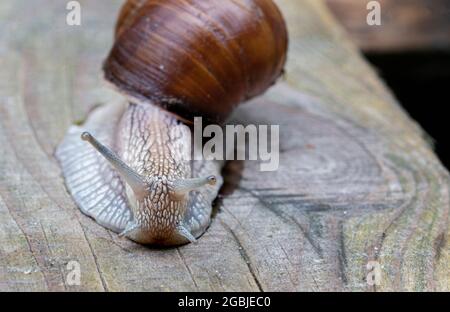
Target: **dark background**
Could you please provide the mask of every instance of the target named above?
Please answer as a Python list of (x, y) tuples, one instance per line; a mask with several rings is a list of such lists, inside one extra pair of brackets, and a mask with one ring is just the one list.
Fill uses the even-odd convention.
[(450, 0), (379, 0), (382, 25), (378, 26), (371, 26), (367, 25), (368, 4), (370, 0), (326, 0), (331, 11), (348, 32), (353, 40), (361, 49), (369, 62), (375, 66), (381, 76), (394, 93), (407, 112), (419, 123), (429, 136), (429, 141), (433, 142), (436, 153), (446, 167), (450, 170), (450, 143), (448, 137), (450, 126), (449, 114), (450, 98)]
[(449, 110), (450, 102), (450, 53), (445, 51), (424, 51), (420, 52), (409, 51), (411, 52), (383, 53), (367, 53), (366, 57), (378, 70), (380, 74), (395, 94), (403, 106), (407, 111), (422, 127), (433, 140), (435, 150), (438, 156), (446, 167), (450, 170), (450, 151), (449, 140), (450, 118)]

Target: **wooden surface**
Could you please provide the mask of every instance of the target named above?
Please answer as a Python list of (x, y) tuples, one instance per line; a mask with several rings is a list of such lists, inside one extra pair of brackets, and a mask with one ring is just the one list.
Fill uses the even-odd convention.
[(381, 7), (381, 19), (382, 25), (378, 26), (368, 26), (366, 19), (369, 12), (366, 7), (370, 0), (326, 0), (331, 10), (348, 31), (359, 47), (368, 52), (386, 52), (410, 50), (435, 50), (437, 49), (450, 50), (450, 2), (446, 0), (378, 0)]
[[(113, 24), (121, 1), (82, 1), (82, 27), (65, 26), (65, 1), (40, 0), (39, 11), (27, 1), (0, 1), (0, 244), (0, 290), (100, 291), (143, 290), (168, 291), (176, 290), (235, 291), (317, 291), (450, 290), (449, 175), (436, 158), (417, 125), (409, 119), (334, 21), (322, 2), (315, 0), (278, 0), (288, 21), (291, 40), (289, 61), (285, 80), (263, 97), (241, 108), (235, 118), (246, 123), (280, 124), (280, 168), (277, 172), (261, 173), (257, 162), (231, 162), (225, 171), (227, 182), (217, 206), (211, 227), (197, 244), (168, 249), (153, 249), (119, 238), (79, 212), (65, 189), (58, 165), (53, 156), (54, 149), (72, 122), (80, 122), (92, 106), (107, 102), (116, 95), (101, 82), (100, 65), (111, 44)], [(70, 286), (66, 284), (67, 262), (77, 260), (81, 267), (81, 286)], [(379, 261), (381, 268), (381, 284), (375, 287), (366, 282), (368, 261)]]

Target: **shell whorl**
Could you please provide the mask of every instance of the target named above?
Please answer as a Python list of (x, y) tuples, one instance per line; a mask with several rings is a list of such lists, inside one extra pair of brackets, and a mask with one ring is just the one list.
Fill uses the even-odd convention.
[(287, 30), (282, 15), (272, 0), (229, 0), (225, 1), (209, 0), (128, 0), (122, 9), (117, 23), (115, 43), (104, 65), (105, 78), (126, 94), (134, 98), (152, 102), (188, 120), (192, 120), (194, 116), (201, 116), (210, 121), (220, 122), (226, 119), (236, 105), (265, 91), (281, 75), (286, 59), (287, 41)]

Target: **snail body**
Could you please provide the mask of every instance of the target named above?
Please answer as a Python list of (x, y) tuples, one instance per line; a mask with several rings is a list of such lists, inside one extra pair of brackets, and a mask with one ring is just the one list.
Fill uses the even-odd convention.
[(101, 107), (92, 112), (83, 126), (72, 126), (55, 154), (60, 162), (68, 189), (82, 211), (104, 226), (139, 243), (165, 245), (177, 245), (195, 241), (209, 227), (212, 204), (223, 182), (220, 172), (224, 162), (207, 160), (193, 161), (191, 155), (193, 151), (191, 121), (199, 115), (209, 122), (223, 122), (238, 104), (265, 91), (281, 75), (286, 58), (287, 34), (283, 18), (272, 0), (194, 0), (190, 1), (170, 0), (129, 0), (124, 5), (118, 19), (113, 47), (103, 66), (105, 79), (127, 98)]

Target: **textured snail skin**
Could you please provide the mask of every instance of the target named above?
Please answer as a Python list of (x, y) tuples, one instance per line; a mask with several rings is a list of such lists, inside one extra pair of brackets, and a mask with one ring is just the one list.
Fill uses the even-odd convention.
[(286, 59), (287, 39), (286, 26), (280, 13), (272, 0), (128, 0), (119, 15), (114, 46), (104, 64), (105, 77), (127, 98), (95, 109), (82, 126), (72, 126), (55, 153), (61, 165), (67, 188), (82, 212), (90, 216), (103, 226), (142, 244), (177, 245), (193, 242), (204, 233), (210, 224), (212, 205), (223, 182), (220, 174), (224, 162), (213, 160), (190, 161), (192, 148), (203, 148), (192, 145), (192, 129), (182, 122), (200, 116), (211, 122), (223, 122), (237, 104), (265, 91), (281, 74)]
[(135, 98), (150, 101), (188, 120), (192, 120), (194, 116), (202, 116), (211, 122), (221, 122), (225, 120), (236, 105), (263, 92), (274, 83), (281, 74), (286, 60), (287, 42), (287, 30), (282, 15), (272, 0), (154, 0), (140, 1), (134, 0), (126, 3), (120, 14), (116, 29), (116, 41), (104, 65), (105, 78), (114, 84), (118, 89)]
[[(167, 241), (172, 235), (176, 223), (182, 221), (186, 212), (187, 200), (173, 199), (170, 193), (173, 180), (191, 178), (191, 171), (189, 159), (191, 134), (189, 128), (179, 122), (174, 118), (152, 105), (140, 105), (132, 104), (125, 112), (119, 125), (118, 153), (125, 162), (136, 172), (144, 178), (150, 192), (142, 198), (137, 198), (135, 205), (131, 207), (135, 219), (141, 226), (141, 230), (134, 234), (141, 237), (134, 239), (144, 243), (152, 243), (156, 241)], [(133, 192), (129, 189), (128, 198), (134, 196)]]
[[(147, 105), (131, 104), (125, 112), (121, 119), (117, 141), (119, 145), (117, 149), (120, 156), (132, 169), (145, 179), (145, 183), (150, 191), (142, 198), (136, 198), (136, 204), (131, 206), (135, 221), (140, 225), (140, 230), (135, 232), (129, 237), (141, 243), (167, 245), (174, 245), (186, 243), (186, 239), (178, 235), (176, 226), (182, 222), (194, 235), (202, 235), (203, 229), (199, 234), (195, 224), (202, 224), (202, 227), (209, 223), (211, 205), (220, 186), (215, 180), (214, 187), (204, 185), (202, 189), (194, 194), (185, 194), (180, 197), (172, 195), (175, 181), (181, 181), (191, 178), (193, 174), (190, 161), (191, 143), (191, 133), (190, 128), (180, 122), (170, 114), (153, 105)], [(220, 175), (221, 162), (211, 161), (203, 161), (200, 166), (194, 165), (196, 177), (203, 175)], [(129, 200), (134, 194), (129, 189), (127, 193)], [(195, 207), (203, 209), (194, 213)], [(208, 216), (204, 215), (205, 209), (208, 211)], [(190, 212), (186, 211), (189, 205)]]

